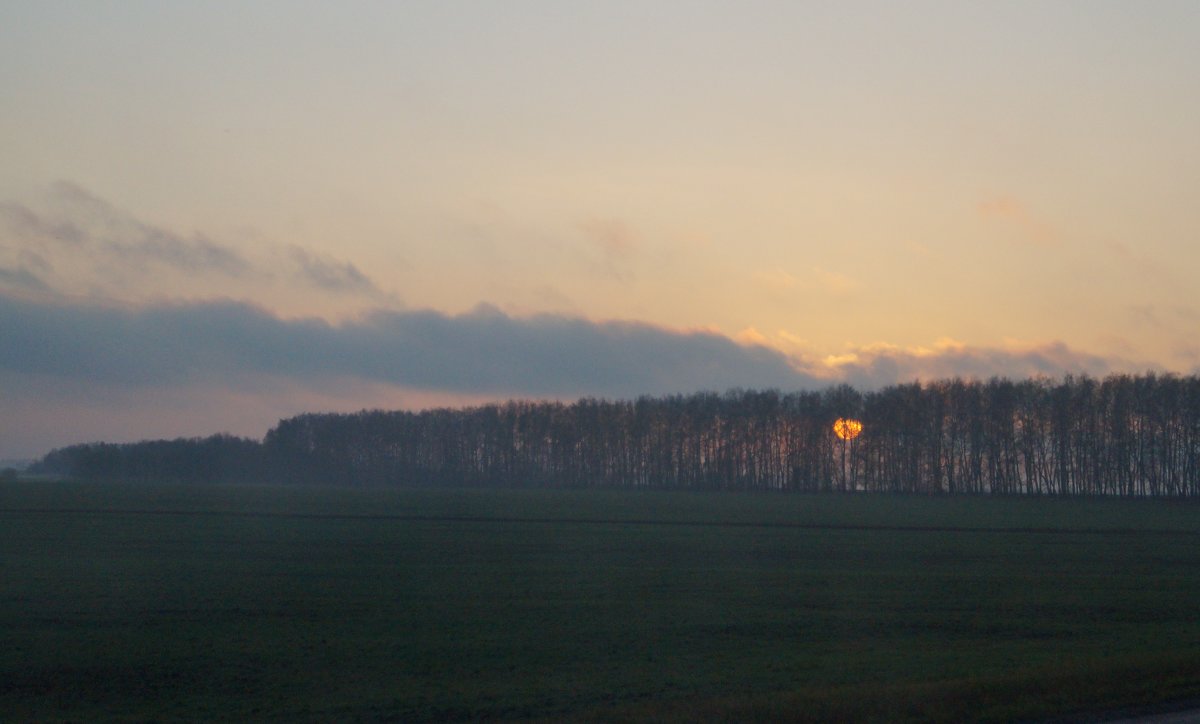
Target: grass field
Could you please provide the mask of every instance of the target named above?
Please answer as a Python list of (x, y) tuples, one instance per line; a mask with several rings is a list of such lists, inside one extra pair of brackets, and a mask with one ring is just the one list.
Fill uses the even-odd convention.
[(106, 486), (17, 482), (0, 486), (0, 711), (12, 720), (447, 720), (461, 719), (694, 720), (999, 720), (1056, 716), (1200, 696), (1200, 505), (1179, 502), (567, 491), (430, 491)]

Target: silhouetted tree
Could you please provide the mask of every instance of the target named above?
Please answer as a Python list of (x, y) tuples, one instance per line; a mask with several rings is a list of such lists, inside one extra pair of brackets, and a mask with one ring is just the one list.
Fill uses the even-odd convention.
[[(573, 403), (516, 401), (475, 407), (417, 412), (372, 410), (349, 414), (307, 414), (283, 420), (259, 442), (228, 436), (121, 444), (92, 443), (52, 451), (29, 470), (93, 480), (170, 481), (194, 483), (267, 481), (298, 484), (582, 487), (1000, 494), (1143, 496), (1194, 496), (1200, 494), (1200, 377), (1114, 375), (1100, 382), (1081, 375), (1060, 379), (913, 382), (864, 393), (846, 385), (805, 392), (735, 390), (622, 401), (585, 398)], [(844, 441), (832, 433), (837, 418), (860, 418), (865, 426), (860, 436)]]

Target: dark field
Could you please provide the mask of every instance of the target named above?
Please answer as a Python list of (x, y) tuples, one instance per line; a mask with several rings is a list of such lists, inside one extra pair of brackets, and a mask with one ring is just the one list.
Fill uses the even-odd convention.
[(952, 721), (1048, 717), (1200, 696), (1200, 507), (1193, 502), (553, 491), (427, 491), (109, 486), (23, 483), (0, 486), (0, 712), (9, 720), (183, 719), (374, 720), (515, 719), (903, 719)]

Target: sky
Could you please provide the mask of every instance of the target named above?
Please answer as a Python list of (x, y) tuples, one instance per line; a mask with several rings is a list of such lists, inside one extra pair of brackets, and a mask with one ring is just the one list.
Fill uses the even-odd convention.
[(625, 397), (735, 388), (817, 389), (844, 381), (864, 388), (934, 378), (1198, 371), (1200, 364), (1200, 93), (1200, 2), (939, 2), (541, 2), (59, 2), (0, 1), (0, 399), (0, 459), (33, 457), (72, 443), (232, 433), (260, 438), (279, 418), (304, 412), (467, 405), (511, 398)]

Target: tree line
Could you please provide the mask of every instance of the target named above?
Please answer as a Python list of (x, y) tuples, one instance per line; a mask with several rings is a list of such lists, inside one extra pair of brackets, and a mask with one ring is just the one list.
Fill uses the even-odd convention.
[[(843, 384), (819, 391), (790, 392), (738, 390), (624, 400), (581, 399), (573, 403), (520, 401), (422, 412), (367, 410), (351, 414), (306, 414), (280, 421), (261, 442), (223, 435), (202, 439), (71, 446), (51, 452), (32, 470), (81, 478), (195, 482), (266, 482), (348, 485), (582, 487), (720, 490), (874, 491), (928, 493), (1142, 496), (1200, 496), (1200, 377), (1146, 374), (1088, 378), (971, 381), (958, 379), (896, 385), (864, 392)], [(861, 421), (861, 434), (844, 440), (832, 428), (838, 418)]]

